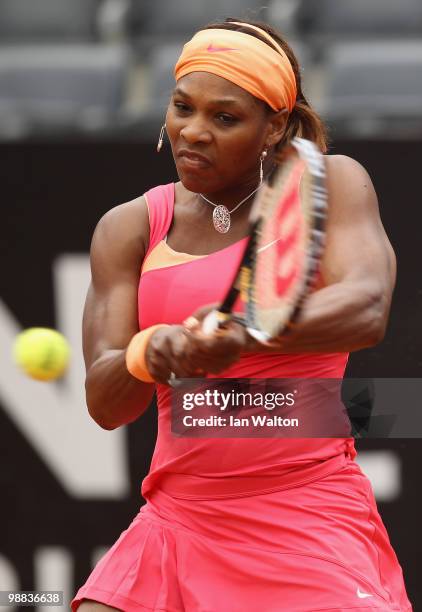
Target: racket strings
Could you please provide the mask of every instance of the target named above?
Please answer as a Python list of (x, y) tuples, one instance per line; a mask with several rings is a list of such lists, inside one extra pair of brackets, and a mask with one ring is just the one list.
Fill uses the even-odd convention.
[(314, 284), (319, 267), (320, 259), (324, 245), (324, 231), (326, 207), (325, 173), (322, 155), (311, 145), (290, 158), (272, 176), (271, 185), (264, 188), (259, 199), (261, 220), (257, 233), (257, 242), (252, 264), (252, 271), (246, 303), (246, 313), (251, 327), (263, 331), (269, 337), (277, 336), (296, 320), (305, 299)]
[(290, 314), (291, 304), (296, 298), (295, 289), (303, 263), (304, 249), (298, 248), (298, 244), (303, 243), (305, 239), (301, 213), (299, 203), (299, 187), (304, 168), (303, 160), (297, 159), (288, 163), (276, 176), (272, 186), (266, 195), (265, 212), (258, 239), (258, 249), (255, 264), (255, 290), (254, 294), (255, 312), (259, 326), (272, 336), (279, 327), (280, 319), (285, 320)]

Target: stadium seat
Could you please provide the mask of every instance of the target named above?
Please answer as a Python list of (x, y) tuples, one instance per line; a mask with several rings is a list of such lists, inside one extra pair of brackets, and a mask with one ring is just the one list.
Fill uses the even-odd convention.
[(173, 72), (175, 63), (183, 47), (183, 42), (169, 44), (154, 48), (151, 53), (149, 66), (150, 70), (151, 82), (150, 94), (148, 106), (148, 113), (152, 115), (163, 116), (167, 107), (171, 93), (175, 85), (174, 73)]
[(344, 128), (372, 130), (396, 130), (411, 124), (420, 126), (422, 122), (422, 41), (371, 41), (337, 43), (330, 46), (326, 56), (326, 98), (323, 110), (327, 118), (338, 125), (342, 124)]
[(269, 23), (278, 30), (281, 34), (288, 35), (293, 32), (294, 34), (296, 28), (295, 17), (299, 4), (299, 0), (273, 0), (268, 3), (267, 15)]
[(28, 43), (55, 41), (65, 42), (94, 40), (96, 33), (96, 21), (100, 0), (0, 0), (0, 44), (15, 43), (23, 42)]
[(127, 69), (127, 56), (123, 47), (102, 45), (69, 45), (58, 46), (17, 46), (3, 47), (0, 54), (0, 137), (7, 138), (24, 137), (32, 133), (50, 133), (77, 130), (93, 131), (108, 128), (116, 119), (124, 101)]
[(257, 20), (265, 20), (266, 12), (261, 0), (179, 0), (172, 2), (165, 0), (132, 0), (129, 14), (132, 21), (132, 31), (136, 36), (136, 23), (141, 29), (140, 34), (147, 38), (154, 37), (169, 39), (183, 39), (188, 37), (205, 24), (229, 17), (249, 18)]
[(324, 35), (338, 37), (346, 35), (357, 36), (377, 35), (381, 36), (392, 35), (402, 36), (407, 35), (413, 36), (422, 33), (422, 2), (418, 0), (302, 0), (296, 13), (296, 27), (301, 33), (315, 36)]
[(299, 39), (295, 37), (291, 36), (287, 36), (286, 39), (289, 45), (293, 51), (299, 63), (302, 73), (306, 74), (307, 70), (311, 68), (310, 63), (311, 59), (309, 49), (306, 43)]

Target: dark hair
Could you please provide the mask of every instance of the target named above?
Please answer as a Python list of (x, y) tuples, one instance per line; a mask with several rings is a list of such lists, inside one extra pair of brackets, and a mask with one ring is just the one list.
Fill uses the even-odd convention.
[[(265, 37), (253, 29), (232, 22), (239, 21), (254, 26), (258, 27), (268, 33), (280, 46), (287, 56), (292, 66), (296, 81), (297, 89), (297, 96), (295, 105), (289, 116), (284, 137), (277, 147), (279, 149), (290, 142), (293, 138), (297, 136), (305, 138), (314, 142), (323, 152), (327, 152), (327, 134), (326, 129), (321, 119), (314, 109), (310, 106), (303, 93), (302, 89), (300, 68), (296, 57), (291, 48), (278, 32), (266, 23), (240, 19), (228, 18), (224, 22), (209, 24), (202, 29), (224, 29), (242, 32), (253, 36), (264, 42), (278, 51), (274, 45)], [(269, 112), (274, 112), (268, 105), (264, 102)]]

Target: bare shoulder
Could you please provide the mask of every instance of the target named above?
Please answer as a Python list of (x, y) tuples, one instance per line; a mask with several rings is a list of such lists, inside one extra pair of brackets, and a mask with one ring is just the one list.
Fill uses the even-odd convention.
[(395, 276), (395, 256), (381, 221), (376, 193), (366, 169), (357, 161), (344, 155), (330, 155), (326, 157), (328, 198), (328, 214), (326, 232), (326, 245), (321, 268), (324, 281), (326, 285), (332, 284), (348, 278), (361, 278), (375, 286), (382, 281), (389, 287), (394, 286)]
[(371, 179), (366, 169), (359, 162), (352, 158), (345, 155), (326, 155), (327, 185), (329, 196), (329, 204), (331, 209), (347, 211), (357, 214), (360, 212), (371, 212), (378, 215), (378, 199)]
[(372, 186), (372, 181), (367, 171), (362, 164), (350, 157), (345, 155), (326, 155), (327, 180), (334, 185), (340, 184), (345, 181), (350, 182), (351, 186), (355, 184), (356, 188)]
[(112, 208), (103, 215), (99, 221), (95, 230), (94, 237), (98, 234), (102, 237), (113, 242), (117, 241), (126, 243), (136, 238), (147, 246), (149, 239), (149, 219), (147, 203), (145, 196), (140, 197)]
[(101, 274), (100, 269), (110, 272), (114, 270), (121, 273), (126, 271), (139, 270), (149, 244), (149, 220), (148, 209), (145, 197), (141, 196), (133, 200), (119, 205), (106, 212), (99, 221), (94, 232), (91, 247), (91, 267)]

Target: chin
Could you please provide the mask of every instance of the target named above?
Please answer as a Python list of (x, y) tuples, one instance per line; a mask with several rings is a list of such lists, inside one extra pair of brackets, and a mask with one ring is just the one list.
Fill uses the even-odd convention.
[(180, 180), (183, 185), (187, 190), (195, 193), (199, 193), (203, 191), (204, 191), (204, 183), (200, 181), (196, 180), (191, 177), (181, 176), (179, 176)]
[(212, 192), (213, 188), (213, 183), (198, 174), (183, 172), (178, 172), (179, 179), (183, 185), (187, 190), (195, 193), (208, 192)]

